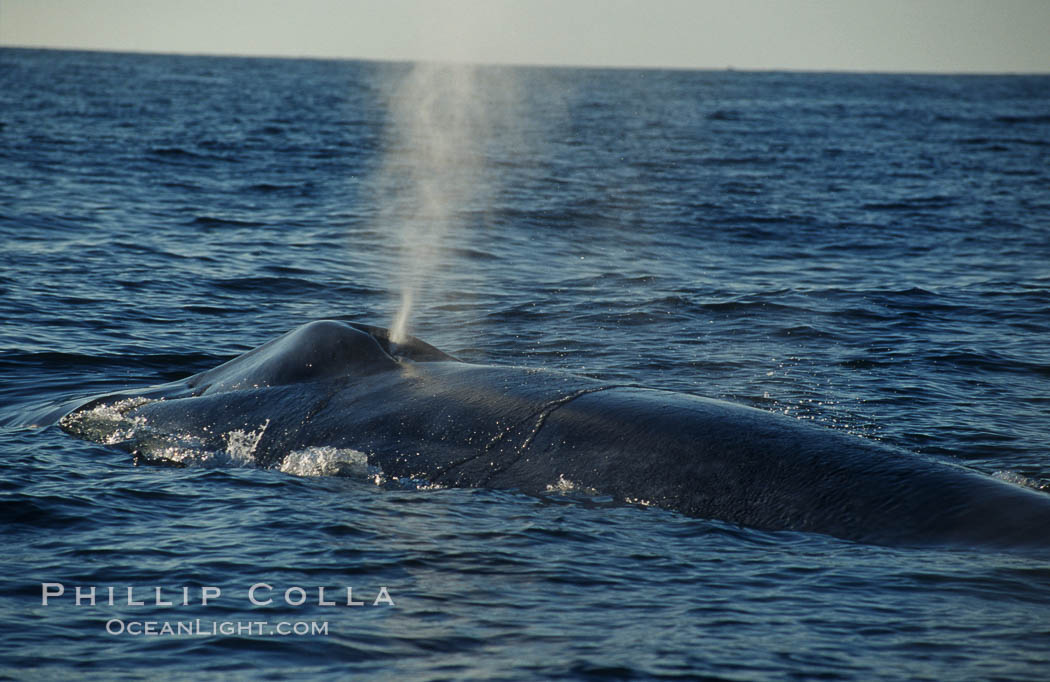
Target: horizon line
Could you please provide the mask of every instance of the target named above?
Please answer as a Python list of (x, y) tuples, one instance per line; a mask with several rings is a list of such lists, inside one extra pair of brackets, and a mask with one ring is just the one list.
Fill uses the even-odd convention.
[(971, 70), (949, 71), (878, 68), (869, 69), (842, 67), (765, 67), (657, 65), (633, 64), (606, 64), (499, 61), (477, 61), (450, 59), (433, 59), (389, 58), (354, 56), (337, 56), (212, 52), (208, 51), (144, 50), (113, 48), (40, 45), (18, 45), (0, 44), (0, 49), (66, 52), (84, 52), (106, 54), (147, 55), (199, 58), (213, 58), (361, 62), (387, 64), (442, 64), (460, 66), (511, 68), (533, 68), (630, 71), (688, 71), (711, 72), (830, 74), (857, 75), (974, 76), (1050, 76), (1050, 71), (1025, 71)]

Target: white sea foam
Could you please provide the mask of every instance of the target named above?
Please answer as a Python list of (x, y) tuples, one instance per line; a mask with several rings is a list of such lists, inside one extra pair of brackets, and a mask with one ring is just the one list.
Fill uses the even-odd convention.
[(1019, 486), (1042, 491), (1050, 491), (1050, 484), (1044, 484), (1034, 479), (1012, 471), (1001, 470), (993, 473), (993, 477)]
[(577, 494), (585, 496), (598, 496), (600, 493), (593, 488), (581, 485), (565, 477), (565, 474), (559, 474), (559, 479), (555, 482), (546, 486), (546, 493), (563, 494), (567, 495), (572, 494)]
[(386, 481), (380, 468), (369, 465), (365, 453), (348, 448), (339, 448), (323, 446), (308, 448), (291, 452), (284, 458), (278, 470), (296, 476), (340, 476), (370, 481), (380, 484)]
[(146, 426), (146, 419), (140, 416), (127, 417), (127, 413), (152, 401), (145, 398), (137, 397), (109, 403), (100, 404), (85, 410), (80, 410), (65, 416), (59, 421), (62, 427), (78, 437), (108, 445), (114, 445), (134, 439)]
[(546, 492), (551, 493), (568, 493), (576, 491), (578, 489), (576, 484), (564, 476), (564, 474), (559, 474), (559, 479), (555, 483), (547, 485)]

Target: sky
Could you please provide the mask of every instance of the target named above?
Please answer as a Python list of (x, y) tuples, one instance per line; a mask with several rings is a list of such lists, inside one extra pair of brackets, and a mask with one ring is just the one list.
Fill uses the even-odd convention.
[(175, 53), (597, 66), (986, 73), (1050, 73), (1050, 0), (0, 0), (0, 45)]

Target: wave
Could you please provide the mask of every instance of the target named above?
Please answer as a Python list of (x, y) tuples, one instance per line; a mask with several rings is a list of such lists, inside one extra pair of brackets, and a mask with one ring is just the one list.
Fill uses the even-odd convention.
[(1050, 114), (1037, 114), (1035, 115), (1003, 115), (995, 117), (995, 121), (999, 123), (1012, 124), (1039, 123), (1050, 123)]
[(210, 227), (257, 227), (264, 226), (265, 223), (254, 221), (250, 221), (204, 215), (200, 216), (196, 216), (191, 220), (187, 221), (187, 225), (196, 225)]

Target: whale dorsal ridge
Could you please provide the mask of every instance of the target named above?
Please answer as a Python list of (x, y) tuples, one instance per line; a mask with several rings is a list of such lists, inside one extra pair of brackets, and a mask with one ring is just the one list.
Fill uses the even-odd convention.
[(249, 388), (295, 384), (349, 376), (362, 376), (396, 368), (398, 364), (370, 333), (343, 322), (323, 319), (303, 325), (269, 342), (214, 369), (191, 377), (187, 382), (196, 395), (209, 394)]

